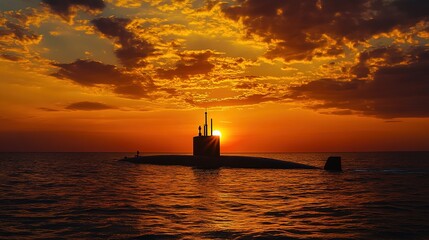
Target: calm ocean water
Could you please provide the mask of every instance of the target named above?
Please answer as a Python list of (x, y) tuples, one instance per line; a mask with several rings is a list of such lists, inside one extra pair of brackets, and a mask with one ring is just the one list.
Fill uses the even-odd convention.
[(327, 157), (331, 155), (342, 155), (344, 173), (331, 173), (320, 170), (278, 170), (232, 169), (204, 170), (175, 166), (136, 165), (115, 160), (130, 154), (120, 153), (0, 153), (0, 239), (229, 239), (279, 238), (286, 239), (429, 239), (429, 152), (393, 152), (389, 153), (330, 153), (246, 154), (294, 161), (322, 167)]

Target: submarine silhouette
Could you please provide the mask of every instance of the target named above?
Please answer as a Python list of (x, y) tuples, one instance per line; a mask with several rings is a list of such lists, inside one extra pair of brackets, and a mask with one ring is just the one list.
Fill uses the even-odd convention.
[[(220, 136), (213, 135), (213, 121), (211, 118), (210, 135), (208, 134), (207, 115), (207, 110), (205, 113), (205, 122), (202, 134), (201, 132), (201, 126), (197, 127), (199, 131), (198, 136), (193, 137), (193, 155), (157, 155), (139, 156), (139, 152), (133, 157), (125, 157), (119, 161), (124, 161), (139, 164), (166, 165), (176, 165), (210, 169), (213, 168), (243, 168), (266, 169), (321, 169), (317, 167), (299, 163), (269, 158), (245, 156), (220, 155)], [(327, 160), (323, 169), (329, 171), (342, 171), (341, 162), (341, 157), (337, 156), (330, 156)]]

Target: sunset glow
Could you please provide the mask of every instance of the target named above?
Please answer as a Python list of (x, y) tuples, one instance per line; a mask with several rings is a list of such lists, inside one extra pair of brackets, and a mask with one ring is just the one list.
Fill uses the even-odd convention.
[(222, 141), (222, 152), (275, 152), (429, 150), (429, 21), (425, 1), (376, 1), (372, 0), (346, 1), (289, 1), (259, 0), (222, 1), (178, 0), (141, 1), (133, 0), (55, 1), (45, 0), (37, 1), (15, 0), (0, 2), (0, 151), (125, 151), (160, 152), (192, 152), (192, 136), (197, 136), (205, 108), (217, 129), (228, 135), (226, 141)]

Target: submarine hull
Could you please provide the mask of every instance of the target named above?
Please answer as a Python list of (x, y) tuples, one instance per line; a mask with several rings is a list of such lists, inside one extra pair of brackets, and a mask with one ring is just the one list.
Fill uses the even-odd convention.
[(139, 164), (168, 165), (172, 165), (187, 166), (199, 168), (244, 168), (267, 169), (320, 169), (313, 166), (297, 163), (262, 157), (238, 156), (225, 156), (211, 157), (203, 156), (181, 155), (154, 155), (152, 156), (142, 156), (130, 158), (126, 157), (120, 160), (123, 161)]

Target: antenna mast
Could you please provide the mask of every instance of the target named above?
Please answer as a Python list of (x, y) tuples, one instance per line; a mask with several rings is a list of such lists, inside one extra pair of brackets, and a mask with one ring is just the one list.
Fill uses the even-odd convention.
[(206, 107), (205, 114), (205, 119), (204, 132), (204, 136), (207, 136), (208, 135), (208, 131), (207, 118), (207, 109)]

